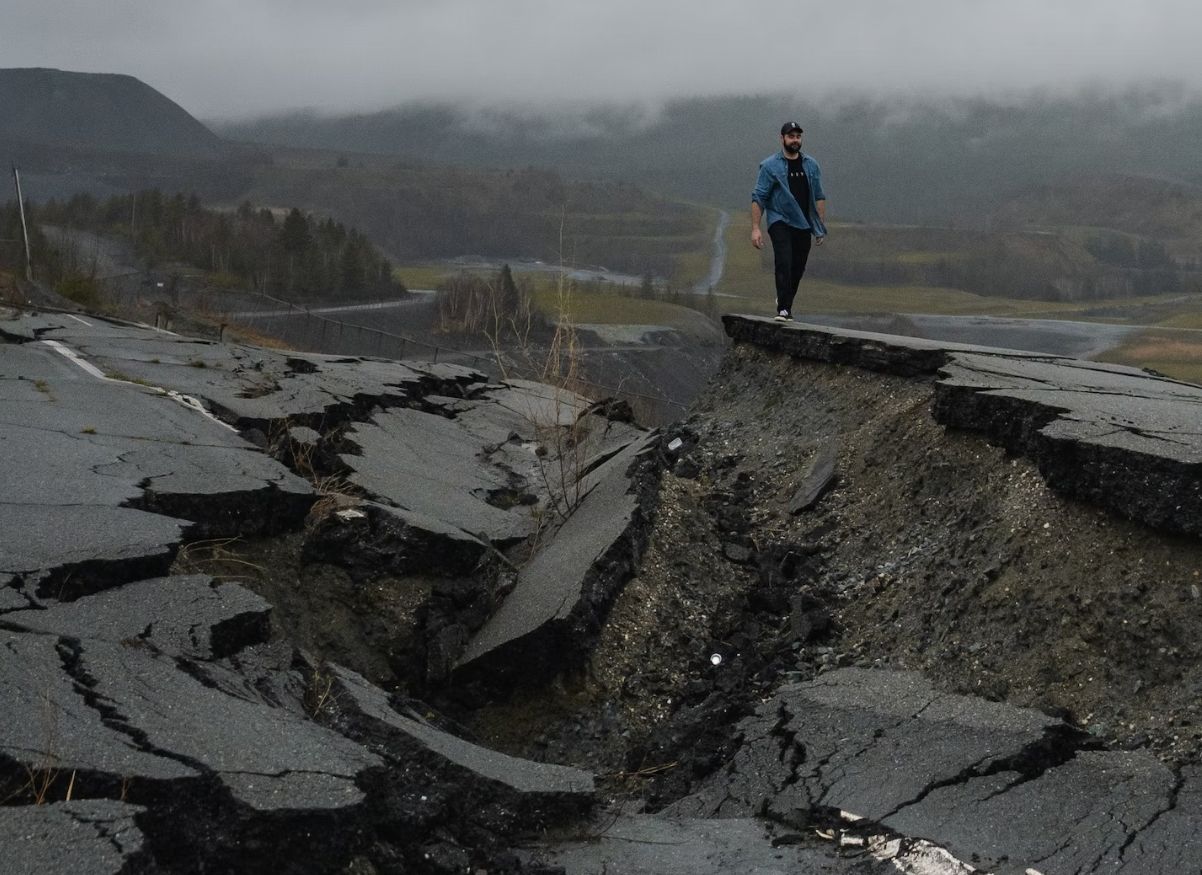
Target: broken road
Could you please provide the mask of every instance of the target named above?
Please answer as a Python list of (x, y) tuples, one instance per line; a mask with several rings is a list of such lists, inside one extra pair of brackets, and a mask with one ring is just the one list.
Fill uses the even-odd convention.
[(0, 320), (0, 444), (5, 474), (0, 509), (0, 833), (12, 872), (728, 872), (1198, 872), (1202, 800), (1198, 573), (1202, 566), (1202, 389), (1128, 369), (1022, 353), (728, 316), (736, 346), (691, 415), (660, 433), (645, 430), (563, 388), (496, 380), (464, 367), (285, 352), (200, 341), (81, 314), (7, 312)]

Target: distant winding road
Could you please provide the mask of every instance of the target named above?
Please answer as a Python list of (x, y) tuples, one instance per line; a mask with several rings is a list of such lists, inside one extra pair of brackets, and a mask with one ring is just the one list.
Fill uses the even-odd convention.
[(718, 285), (724, 271), (727, 249), (725, 241), (725, 233), (731, 218), (726, 210), (720, 212), (713, 242), (713, 252), (709, 274), (694, 286), (694, 294), (704, 294)]

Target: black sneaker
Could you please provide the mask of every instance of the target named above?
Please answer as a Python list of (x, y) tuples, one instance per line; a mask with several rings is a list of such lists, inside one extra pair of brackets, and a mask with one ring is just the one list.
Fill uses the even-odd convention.
[(789, 321), (791, 318), (789, 311), (783, 309), (778, 312), (778, 314), (774, 317), (776, 321)]

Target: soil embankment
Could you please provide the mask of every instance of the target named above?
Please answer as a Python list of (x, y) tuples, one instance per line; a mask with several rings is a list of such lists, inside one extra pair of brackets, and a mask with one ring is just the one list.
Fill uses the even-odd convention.
[[(616, 603), (588, 670), (560, 692), (497, 710), (488, 722), (496, 740), (534, 755), (541, 750), (614, 772), (678, 764), (655, 780), (687, 787), (690, 781), (667, 777), (684, 764), (705, 772), (729, 754), (732, 724), (748, 705), (784, 679), (806, 679), (841, 665), (920, 670), (942, 689), (1037, 708), (1064, 718), (1108, 746), (1150, 749), (1167, 762), (1192, 762), (1202, 747), (1202, 649), (1192, 632), (1202, 620), (1202, 544), (1194, 537), (1165, 533), (1053, 490), (1033, 462), (969, 432), (942, 426), (933, 415), (935, 374), (906, 377), (788, 356), (739, 343), (686, 418), (667, 432), (684, 440), (679, 457), (664, 476), (647, 558)], [(818, 456), (834, 449), (835, 481), (812, 509), (793, 513), (790, 508)], [(563, 720), (544, 720), (540, 736), (520, 716), (559, 713)]]

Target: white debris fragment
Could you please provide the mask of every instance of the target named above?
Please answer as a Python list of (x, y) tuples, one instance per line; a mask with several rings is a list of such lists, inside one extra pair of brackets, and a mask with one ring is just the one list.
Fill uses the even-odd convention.
[[(946, 850), (926, 840), (904, 839), (879, 835), (871, 836), (866, 839), (845, 834), (838, 834), (838, 841), (841, 846), (865, 846), (876, 860), (891, 863), (896, 870), (904, 875), (977, 875), (979, 870), (959, 860)], [(853, 823), (862, 821), (861, 817), (843, 810), (840, 814), (842, 820)], [(1026, 875), (1042, 875), (1034, 870), (1028, 869)], [(837, 836), (832, 832), (830, 839)]]
[(713, 653), (710, 658), (711, 665), (717, 666), (721, 664), (724, 658), (718, 653)]
[(668, 450), (673, 452), (679, 449), (683, 444), (683, 440), (678, 437), (672, 440), (668, 445)]
[(365, 512), (351, 508), (336, 511), (336, 516), (345, 521), (349, 521), (353, 520), (366, 518), (367, 514)]

